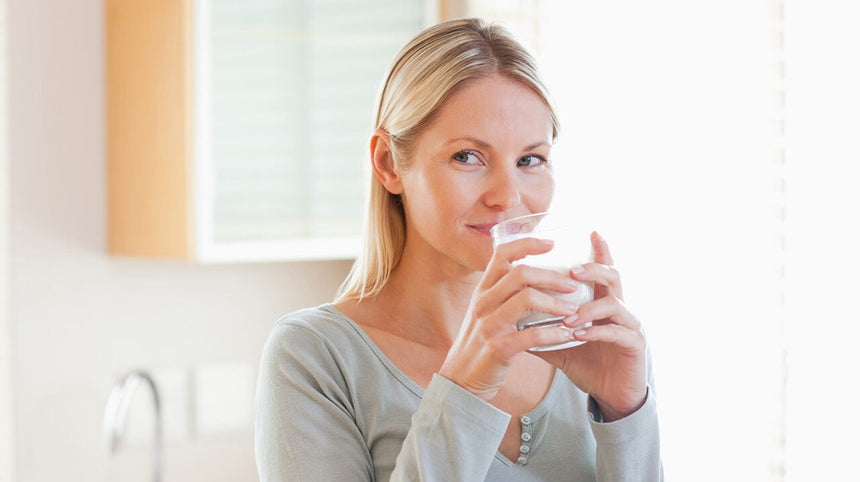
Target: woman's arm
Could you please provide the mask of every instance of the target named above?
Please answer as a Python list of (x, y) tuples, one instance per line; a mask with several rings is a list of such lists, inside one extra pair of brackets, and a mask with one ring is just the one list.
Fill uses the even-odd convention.
[[(275, 327), (263, 352), (258, 383), (255, 445), (258, 469), (261, 481), (359, 481), (382, 480), (402, 481), (425, 480), (483, 480), (496, 453), (511, 417), (443, 377), (436, 375), (427, 388), (417, 410), (402, 429), (406, 440), (388, 453), (378, 447), (374, 451), (382, 460), (375, 460), (358, 420), (386, 416), (384, 403), (399, 403), (384, 393), (376, 394), (384, 402), (370, 408), (370, 402), (356, 403), (354, 390), (379, 390), (378, 386), (363, 385), (356, 375), (362, 368), (349, 357), (337, 356), (329, 340), (302, 325), (282, 322)], [(377, 411), (373, 413), (355, 413), (359, 410)]]
[[(591, 426), (597, 445), (596, 470), (599, 481), (621, 482), (625, 481), (648, 482), (663, 482), (663, 474), (660, 451), (660, 443), (656, 405), (653, 393), (649, 388), (644, 405), (635, 412), (622, 419), (608, 423), (602, 423), (592, 417)], [(590, 414), (599, 414), (599, 409), (591, 398), (589, 404)]]
[(412, 418), (412, 426), (400, 452), (391, 480), (462, 481), (477, 481), (484, 480), (504, 435), (510, 416), (480, 399), (473, 394), (440, 375), (435, 374), (425, 393), (420, 408)]
[(350, 397), (342, 382), (334, 376), (338, 371), (331, 357), (319, 356), (327, 350), (318, 335), (301, 326), (279, 323), (272, 332), (263, 351), (257, 388), (255, 431), (255, 455), (261, 481), (373, 481), (373, 468), (369, 451), (351, 413)]
[(648, 364), (647, 371), (648, 388), (645, 402), (638, 410), (624, 418), (610, 423), (603, 423), (600, 408), (594, 399), (590, 397), (588, 405), (591, 429), (597, 443), (597, 454), (596, 467), (599, 481), (633, 481), (660, 482), (664, 480), (657, 410), (650, 350), (646, 348)]
[(577, 280), (593, 282), (595, 287), (595, 300), (580, 307), (576, 315), (565, 321), (575, 330), (576, 337), (589, 343), (570, 349), (536, 354), (559, 368), (583, 391), (589, 394), (589, 410), (592, 430), (597, 444), (597, 457), (596, 466), (599, 480), (618, 481), (659, 481), (663, 479), (656, 405), (653, 388), (653, 373), (650, 354), (641, 324), (623, 303), (623, 290), (619, 273), (614, 267), (608, 244), (598, 233), (593, 233), (591, 239), (594, 251), (594, 262), (579, 267), (571, 273)]

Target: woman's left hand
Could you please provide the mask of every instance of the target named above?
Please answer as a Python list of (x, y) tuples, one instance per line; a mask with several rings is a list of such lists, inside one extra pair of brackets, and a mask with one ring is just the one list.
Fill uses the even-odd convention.
[[(597, 401), (605, 421), (614, 421), (633, 413), (644, 404), (647, 391), (647, 379), (646, 341), (639, 320), (624, 306), (622, 288), (619, 273), (614, 267), (607, 243), (600, 235), (592, 232), (591, 241), (594, 251), (594, 262), (571, 269), (571, 276), (576, 280), (594, 283), (595, 300), (580, 306), (576, 315), (566, 318), (565, 323), (574, 329), (575, 338), (589, 342), (582, 345), (558, 351), (531, 352), (562, 370), (580, 389), (589, 394)], [(586, 328), (582, 326), (590, 322), (593, 326)]]

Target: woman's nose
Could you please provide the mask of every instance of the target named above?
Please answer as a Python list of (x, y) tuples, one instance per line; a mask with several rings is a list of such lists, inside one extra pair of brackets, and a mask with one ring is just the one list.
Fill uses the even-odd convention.
[(490, 207), (506, 210), (517, 206), (521, 201), (520, 192), (516, 172), (510, 172), (501, 169), (491, 174), (489, 178), (487, 187), (484, 194), (484, 203)]

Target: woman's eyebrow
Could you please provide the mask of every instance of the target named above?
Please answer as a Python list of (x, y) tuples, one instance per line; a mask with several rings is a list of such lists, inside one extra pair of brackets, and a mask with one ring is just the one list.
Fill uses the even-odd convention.
[(551, 147), (551, 144), (545, 141), (541, 141), (534, 144), (529, 145), (524, 148), (524, 151), (529, 151), (535, 149), (539, 147)]
[(483, 148), (492, 148), (491, 144), (487, 143), (487, 142), (477, 138), (466, 136), (460, 137), (452, 139), (446, 142), (445, 145), (451, 144), (462, 141), (468, 141), (479, 146)]
[[(488, 149), (493, 147), (492, 145), (480, 139), (468, 136), (465, 136), (452, 139), (446, 142), (445, 145), (452, 144), (461, 141), (468, 141), (482, 148)], [(531, 144), (522, 149), (525, 151), (529, 151), (544, 146), (551, 147), (551, 144), (545, 141), (540, 141), (533, 144)]]

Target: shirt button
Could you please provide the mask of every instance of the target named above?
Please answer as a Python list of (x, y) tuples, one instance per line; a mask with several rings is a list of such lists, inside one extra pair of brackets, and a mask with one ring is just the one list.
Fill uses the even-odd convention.
[(528, 445), (523, 444), (522, 446), (521, 444), (520, 450), (522, 454), (526, 454), (529, 452), (530, 448)]
[(522, 465), (526, 464), (527, 460), (527, 457), (523, 456), (521, 456), (517, 459), (517, 463), (521, 465)]
[(529, 425), (530, 423), (530, 418), (526, 415), (522, 415), (520, 420), (522, 425)]
[(531, 434), (527, 432), (523, 432), (521, 435), (521, 439), (525, 442), (527, 442), (531, 440)]

